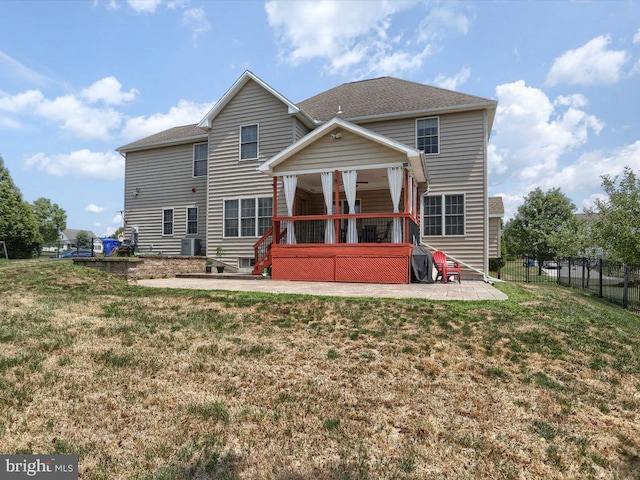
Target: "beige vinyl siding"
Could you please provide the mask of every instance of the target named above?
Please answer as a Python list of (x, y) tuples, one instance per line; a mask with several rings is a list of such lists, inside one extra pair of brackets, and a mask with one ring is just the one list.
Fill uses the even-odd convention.
[[(483, 271), (487, 271), (487, 251), (485, 225), (485, 217), (487, 197), (485, 187), (485, 136), (483, 111), (468, 112), (440, 115), (440, 153), (435, 155), (426, 155), (426, 161), (430, 188), (429, 195), (454, 194), (465, 193), (465, 236), (422, 237), (422, 241)], [(416, 118), (362, 124), (364, 127), (410, 146), (416, 147)], [(423, 186), (419, 192), (422, 196), (426, 190)], [(469, 270), (468, 275), (478, 276)]]
[[(273, 197), (273, 181), (271, 177), (257, 170), (257, 167), (292, 143), (292, 119), (285, 104), (251, 80), (236, 94), (214, 120), (209, 134), (209, 182), (207, 236), (207, 256), (215, 256), (216, 246), (223, 246), (225, 254), (222, 260), (236, 266), (239, 257), (254, 257), (253, 246), (259, 237), (223, 238), (223, 203), (224, 199), (267, 197)], [(259, 124), (259, 160), (239, 160), (239, 139), (240, 125)], [(284, 204), (279, 202), (278, 210), (281, 215), (285, 212)]]
[(493, 217), (495, 218), (489, 218), (489, 254), (488, 254), (490, 258), (499, 258), (501, 255), (500, 245), (501, 235), (500, 226), (501, 222), (501, 218)]
[(406, 161), (406, 155), (398, 152), (355, 134), (341, 129), (336, 129), (333, 133), (339, 131), (343, 136), (339, 139), (335, 139), (328, 133), (282, 164), (274, 167), (274, 174), (280, 174), (310, 169), (319, 170), (333, 170), (347, 166), (352, 167), (380, 165), (392, 163), (401, 163)]
[(294, 142), (298, 140), (303, 137), (311, 131), (307, 128), (307, 127), (294, 117), (293, 118), (293, 128), (294, 132), (293, 135), (293, 140)]
[[(186, 238), (186, 223), (187, 207), (198, 207), (198, 234), (187, 236), (191, 238), (200, 238), (204, 247), (206, 227), (206, 176), (193, 177), (193, 143), (135, 152), (126, 153), (125, 170), (125, 218), (128, 236), (132, 226), (139, 226), (138, 242), (142, 247), (147, 248), (153, 245), (154, 251), (159, 250), (166, 254), (180, 254), (181, 247), (180, 242), (182, 238)], [(170, 236), (162, 236), (162, 209), (174, 208), (174, 234)]]

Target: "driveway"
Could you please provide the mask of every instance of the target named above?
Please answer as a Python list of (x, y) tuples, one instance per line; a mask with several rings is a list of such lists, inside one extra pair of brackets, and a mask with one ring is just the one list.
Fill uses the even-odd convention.
[(356, 297), (397, 298), (412, 298), (436, 300), (507, 300), (507, 296), (493, 286), (481, 281), (468, 281), (460, 283), (410, 284), (397, 285), (356, 283), (283, 281), (273, 280), (252, 280), (225, 278), (220, 279), (212, 278), (165, 278), (163, 279), (144, 279), (136, 281), (138, 285), (147, 287), (193, 289), (225, 291), (260, 292), (328, 296)]

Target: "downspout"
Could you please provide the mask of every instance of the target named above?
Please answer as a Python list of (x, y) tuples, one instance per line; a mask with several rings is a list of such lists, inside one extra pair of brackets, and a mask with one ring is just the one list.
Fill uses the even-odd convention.
[[(471, 270), (475, 271), (483, 276), (483, 281), (487, 283), (492, 284), (495, 282), (507, 283), (504, 280), (498, 279), (489, 275), (485, 272), (479, 269), (468, 264), (461, 260), (447, 254), (446, 256), (452, 260), (462, 265)], [(433, 251), (439, 250), (439, 249), (429, 245), (425, 243), (421, 240), (420, 244), (428, 248)]]
[(489, 270), (489, 222), (488, 217), (489, 213), (488, 206), (488, 159), (487, 157), (488, 151), (487, 147), (489, 139), (487, 109), (483, 110), (483, 128), (484, 132), (483, 139), (483, 189), (484, 193), (483, 197), (484, 207), (484, 217), (483, 221), (484, 227), (484, 245), (483, 264), (485, 269)]

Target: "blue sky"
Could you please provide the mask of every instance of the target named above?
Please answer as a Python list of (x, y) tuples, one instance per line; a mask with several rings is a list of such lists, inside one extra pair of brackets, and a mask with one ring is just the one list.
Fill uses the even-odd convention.
[(433, 2), (413, 1), (231, 1), (163, 0), (28, 1), (0, 1), (0, 154), (27, 202), (46, 196), (68, 212), (68, 228), (89, 229), (102, 236), (122, 225), (119, 213), (123, 207), (124, 161), (114, 148), (170, 127), (197, 122), (247, 68), (295, 103), (344, 82), (389, 75), (497, 100), (499, 104), (489, 148), (489, 195), (503, 195), (508, 217), (531, 189), (560, 187), (580, 210), (601, 195), (601, 174), (618, 175), (626, 165), (640, 173), (640, 1)]

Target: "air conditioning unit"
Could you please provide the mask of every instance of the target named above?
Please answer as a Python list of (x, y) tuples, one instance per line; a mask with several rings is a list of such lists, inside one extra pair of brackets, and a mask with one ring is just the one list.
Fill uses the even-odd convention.
[(195, 256), (201, 254), (201, 239), (195, 238), (182, 238), (181, 241), (181, 255), (186, 256)]

